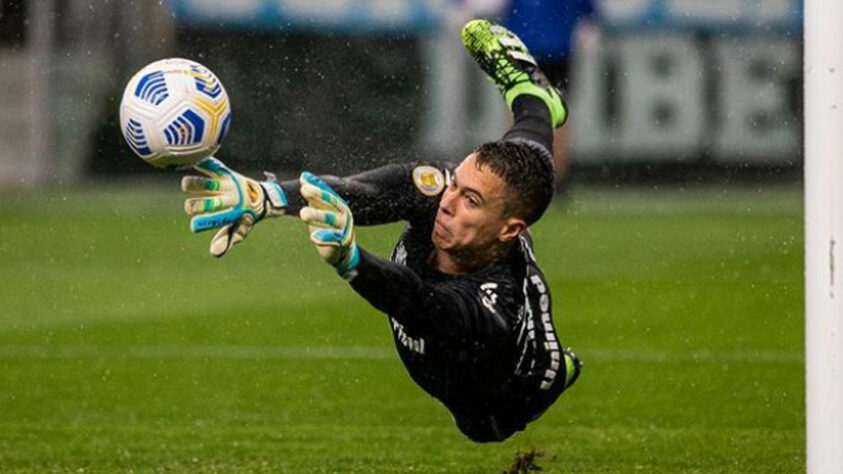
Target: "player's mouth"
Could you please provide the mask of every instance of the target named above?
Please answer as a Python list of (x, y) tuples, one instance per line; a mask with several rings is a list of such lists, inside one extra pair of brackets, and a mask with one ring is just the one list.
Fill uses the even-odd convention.
[(443, 240), (450, 236), (450, 232), (448, 228), (442, 224), (438, 218), (434, 222), (433, 232), (438, 238)]

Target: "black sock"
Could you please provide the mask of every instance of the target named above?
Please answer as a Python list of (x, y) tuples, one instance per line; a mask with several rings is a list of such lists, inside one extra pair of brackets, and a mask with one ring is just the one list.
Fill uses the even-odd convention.
[(515, 98), (512, 105), (514, 124), (503, 137), (502, 141), (510, 141), (527, 142), (546, 151), (548, 156), (552, 156), (553, 130), (551, 114), (545, 102), (536, 96), (522, 94)]

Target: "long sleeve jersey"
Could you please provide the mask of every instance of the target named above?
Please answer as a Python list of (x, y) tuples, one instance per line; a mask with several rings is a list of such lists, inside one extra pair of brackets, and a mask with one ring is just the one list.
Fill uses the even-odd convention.
[[(475, 441), (499, 441), (522, 429), (550, 406), (564, 389), (565, 365), (551, 316), (551, 302), (545, 279), (537, 265), (529, 235), (522, 235), (504, 258), (484, 269), (468, 275), (449, 275), (432, 268), (428, 263), (433, 247), (431, 236), (436, 212), (445, 186), (455, 165), (451, 163), (412, 163), (389, 165), (345, 178), (322, 176), (324, 180), (346, 200), (358, 225), (372, 225), (406, 220), (407, 226), (394, 249), (390, 260), (382, 259), (360, 248), (360, 259), (355, 276), (350, 282), (353, 289), (377, 309), (388, 315), (397, 351), (411, 377), (418, 385), (448, 408), (462, 432)], [(300, 196), (297, 182), (290, 181), (282, 184), (290, 199), (288, 212), (294, 214), (306, 204)]]

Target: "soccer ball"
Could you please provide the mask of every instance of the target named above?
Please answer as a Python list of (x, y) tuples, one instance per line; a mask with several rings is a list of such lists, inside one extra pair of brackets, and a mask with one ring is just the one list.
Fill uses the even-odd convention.
[(134, 75), (125, 88), (120, 107), (121, 130), (130, 148), (145, 161), (159, 168), (181, 168), (188, 167), (215, 153), (228, 132), (231, 122), (231, 114), (228, 96), (221, 82), (209, 69), (194, 61), (178, 58), (172, 58), (153, 62)]

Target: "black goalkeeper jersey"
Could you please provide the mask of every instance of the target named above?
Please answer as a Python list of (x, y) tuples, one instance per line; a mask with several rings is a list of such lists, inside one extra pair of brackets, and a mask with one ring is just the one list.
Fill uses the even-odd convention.
[[(505, 258), (482, 270), (468, 275), (447, 275), (427, 264), (433, 248), (431, 234), (442, 191), (455, 165), (451, 163), (413, 163), (402, 165), (390, 165), (346, 178), (323, 177), (349, 204), (358, 225), (371, 225), (402, 220), (409, 222), (388, 261), (360, 249), (360, 261), (350, 282), (353, 289), (379, 310), (388, 315), (398, 353), (413, 380), (449, 409), (462, 432), (475, 441), (499, 441), (522, 429), (550, 406), (564, 389), (566, 373), (564, 360), (551, 316), (551, 301), (544, 276), (537, 265), (529, 235), (522, 235)], [(295, 196), (288, 211), (294, 213), (303, 205), (295, 182), (286, 182), (284, 187), (289, 196)]]

